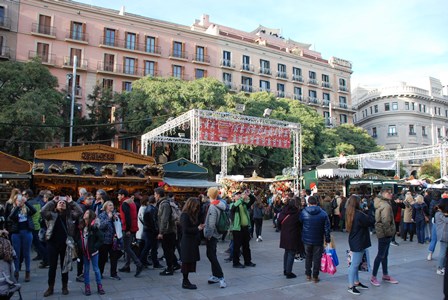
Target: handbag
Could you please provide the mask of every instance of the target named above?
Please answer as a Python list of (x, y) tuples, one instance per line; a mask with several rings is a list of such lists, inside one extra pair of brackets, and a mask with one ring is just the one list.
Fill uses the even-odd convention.
[(120, 251), (123, 250), (123, 242), (122, 238), (118, 238), (117, 235), (114, 235), (112, 246), (112, 250), (116, 251)]

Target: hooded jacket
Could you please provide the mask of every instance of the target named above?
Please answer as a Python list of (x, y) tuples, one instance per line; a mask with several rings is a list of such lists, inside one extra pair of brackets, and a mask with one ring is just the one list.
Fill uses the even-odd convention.
[(218, 232), (216, 226), (217, 223), (219, 219), (220, 215), (226, 208), (226, 206), (223, 201), (217, 200), (213, 200), (210, 204), (205, 220), (204, 235), (204, 237), (208, 239), (212, 237), (219, 238), (223, 235), (219, 233)]
[(309, 245), (314, 245), (318, 246), (323, 245), (324, 239), (324, 235), (326, 243), (330, 243), (330, 224), (329, 219), (327, 214), (324, 210), (317, 206), (308, 206), (301, 211), (300, 217), (300, 221), (303, 225), (302, 238), (303, 243)]
[(374, 199), (375, 215), (375, 227), (377, 238), (393, 237), (396, 231), (395, 229), (395, 225), (393, 212), (391, 204), (389, 203), (389, 199), (384, 198), (380, 196)]

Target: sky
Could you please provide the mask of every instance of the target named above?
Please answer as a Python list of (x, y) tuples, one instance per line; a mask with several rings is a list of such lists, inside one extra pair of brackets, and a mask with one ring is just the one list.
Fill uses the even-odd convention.
[(211, 22), (249, 32), (261, 25), (271, 28), (281, 29), (284, 38), (312, 45), (310, 49), (320, 52), (324, 59), (328, 59), (332, 56), (348, 60), (352, 63), (353, 72), (351, 80), (353, 88), (359, 85), (377, 87), (399, 82), (406, 82), (426, 89), (429, 82), (429, 76), (439, 79), (443, 85), (448, 85), (448, 1), (444, 0), (279, 0), (228, 0), (224, 1), (186, 0), (75, 0), (84, 3), (118, 10), (124, 5), (127, 12), (188, 26), (192, 25), (203, 14), (208, 14)]

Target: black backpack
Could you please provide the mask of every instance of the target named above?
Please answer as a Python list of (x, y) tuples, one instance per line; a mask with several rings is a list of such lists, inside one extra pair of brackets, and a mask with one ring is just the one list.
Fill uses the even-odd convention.
[(331, 206), (332, 210), (335, 210), (338, 206), (337, 202), (337, 198), (335, 198), (337, 197), (333, 198), (331, 202)]

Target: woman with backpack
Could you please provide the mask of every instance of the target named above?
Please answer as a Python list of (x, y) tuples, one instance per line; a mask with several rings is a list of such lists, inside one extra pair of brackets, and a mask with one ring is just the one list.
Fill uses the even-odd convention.
[(216, 187), (212, 187), (208, 189), (207, 195), (210, 199), (210, 203), (205, 220), (204, 235), (206, 242), (206, 249), (207, 257), (211, 263), (212, 275), (207, 282), (211, 284), (220, 282), (220, 288), (225, 288), (227, 285), (225, 281), (223, 272), (218, 260), (216, 252), (217, 248), (218, 239), (221, 237), (222, 233), (218, 232), (217, 224), (220, 218), (225, 215), (226, 206), (223, 201), (218, 200), (218, 195), (219, 191)]

